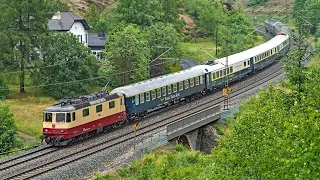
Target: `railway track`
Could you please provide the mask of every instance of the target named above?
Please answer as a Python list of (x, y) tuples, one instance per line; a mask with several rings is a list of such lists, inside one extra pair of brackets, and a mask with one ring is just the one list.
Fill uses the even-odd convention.
[[(131, 140), (135, 137), (139, 137), (160, 129), (165, 127), (169, 124), (177, 121), (184, 117), (188, 116), (196, 112), (207, 108), (213, 105), (219, 104), (224, 101), (221, 96), (214, 100), (205, 100), (192, 109), (187, 109), (178, 113), (181, 115), (174, 115), (167, 117), (159, 122), (154, 122), (147, 125), (141, 128), (135, 132), (126, 133), (120, 136), (114, 137), (101, 142), (89, 147), (85, 147), (64, 155), (39, 164), (33, 167), (27, 167), (20, 171), (16, 171), (16, 173), (8, 175), (2, 175), (2, 179), (30, 179), (38, 176), (53, 170), (84, 158), (114, 146)], [(231, 98), (235, 98), (245, 92), (264, 83), (269, 81), (283, 73), (280, 65), (275, 71), (271, 72), (266, 76), (262, 78), (255, 83), (245, 87), (236, 90), (232, 92), (229, 96)], [(15, 166), (15, 164), (21, 164), (28, 161), (41, 156), (41, 153), (37, 155), (33, 155), (33, 157), (21, 160), (14, 163), (9, 163), (9, 167), (4, 169), (7, 169)], [(50, 148), (48, 149), (44, 148), (43, 150), (39, 150), (38, 152), (45, 152), (47, 153), (57, 151)], [(3, 169), (0, 169), (0, 174)], [(22, 157), (28, 156), (27, 154)], [(3, 162), (2, 167), (5, 162)], [(10, 162), (9, 160), (6, 162)]]

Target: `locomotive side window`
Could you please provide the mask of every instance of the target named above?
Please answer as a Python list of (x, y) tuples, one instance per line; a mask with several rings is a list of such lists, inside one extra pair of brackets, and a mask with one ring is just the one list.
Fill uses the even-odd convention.
[(146, 102), (150, 101), (150, 92), (148, 92), (150, 91), (146, 92)]
[(173, 84), (173, 91), (174, 93), (177, 92), (177, 83)]
[(156, 99), (156, 94), (155, 90), (152, 90), (152, 100)]
[(246, 66), (246, 62), (244, 62), (244, 68)]
[(190, 87), (193, 87), (194, 85), (194, 78), (191, 78), (190, 81)]
[(56, 123), (61, 123), (65, 122), (65, 113), (56, 113)]
[(71, 122), (71, 115), (72, 114), (68, 113), (66, 115), (66, 122)]
[(109, 109), (116, 107), (115, 106), (115, 101), (111, 101), (110, 103), (109, 101)]
[(166, 96), (166, 87), (162, 87), (162, 95), (165, 96)]
[[(215, 73), (213, 72), (211, 74), (212, 78), (212, 82), (215, 78)], [(196, 79), (196, 84), (197, 82), (198, 76)], [(198, 85), (197, 83), (196, 85)]]
[(88, 109), (84, 109), (83, 112), (83, 117), (85, 117), (89, 115), (89, 109), (87, 108)]
[[(198, 85), (199, 85), (199, 77), (196, 77), (195, 80), (195, 84)], [(213, 75), (215, 74), (214, 72)]]
[(224, 76), (223, 75), (223, 71), (221, 69), (220, 71), (220, 77)]
[(101, 104), (96, 106), (96, 111), (97, 113), (102, 111), (102, 105)]
[(140, 102), (141, 104), (144, 103), (144, 93), (140, 94)]
[[(135, 98), (135, 105), (138, 105), (139, 103), (139, 95), (136, 95)], [(109, 104), (109, 110), (110, 108), (110, 102)]]
[(185, 89), (189, 88), (189, 84), (188, 80), (186, 80), (184, 81)]
[(219, 72), (220, 71), (216, 72), (216, 75), (218, 79), (219, 77)]
[(161, 96), (161, 91), (159, 87), (157, 90), (157, 98), (160, 98)]
[(44, 122), (52, 122), (52, 113), (44, 113)]
[(73, 112), (72, 115), (72, 121), (75, 121), (76, 119), (75, 112)]
[(168, 85), (167, 87), (168, 95), (171, 94), (171, 85)]
[(250, 61), (248, 61), (247, 64), (250, 65)]
[(179, 91), (182, 91), (183, 89), (183, 82), (179, 82)]

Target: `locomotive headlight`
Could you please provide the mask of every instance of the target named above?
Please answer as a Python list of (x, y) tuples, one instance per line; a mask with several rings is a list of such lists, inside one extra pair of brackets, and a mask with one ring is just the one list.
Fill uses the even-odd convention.
[(46, 129), (43, 131), (48, 132), (48, 129)]
[(64, 133), (64, 130), (62, 130), (59, 132)]

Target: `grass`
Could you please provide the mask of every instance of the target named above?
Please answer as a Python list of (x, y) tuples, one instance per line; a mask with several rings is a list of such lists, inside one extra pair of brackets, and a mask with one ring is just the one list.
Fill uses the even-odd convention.
[[(184, 57), (189, 57), (194, 59), (199, 62), (201, 62), (212, 59), (216, 59), (215, 54), (216, 48), (215, 44), (212, 40), (211, 38), (204, 38), (206, 39), (201, 38), (198, 38), (197, 37), (196, 42), (184, 42), (179, 45), (179, 49), (181, 50), (183, 58)], [(214, 57), (209, 56), (208, 54), (201, 50), (201, 49), (205, 49), (208, 53), (212, 55)]]

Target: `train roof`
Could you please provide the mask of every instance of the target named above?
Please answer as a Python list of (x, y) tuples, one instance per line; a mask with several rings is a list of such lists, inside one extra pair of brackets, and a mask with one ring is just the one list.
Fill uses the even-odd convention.
[[(287, 35), (278, 35), (276, 36), (267, 42), (252, 48), (239, 53), (238, 53), (228, 56), (228, 64), (231, 65), (242, 61), (266, 52), (266, 51), (276, 47), (290, 37)], [(226, 59), (226, 57), (223, 58), (216, 60), (224, 64)]]
[(110, 93), (121, 93), (129, 97), (148, 91), (149, 91), (175, 83), (181, 81), (194, 77), (198, 76), (203, 75), (207, 72), (212, 68), (208, 65), (199, 65), (185, 70), (174, 73), (161, 76), (129, 85), (121, 87), (115, 89)]
[(64, 99), (60, 101), (60, 102), (45, 109), (46, 112), (70, 112), (79, 109), (98, 104), (123, 96), (122, 94), (115, 93), (111, 94), (105, 93), (99, 93), (90, 95), (84, 96), (82, 96), (76, 99)]

